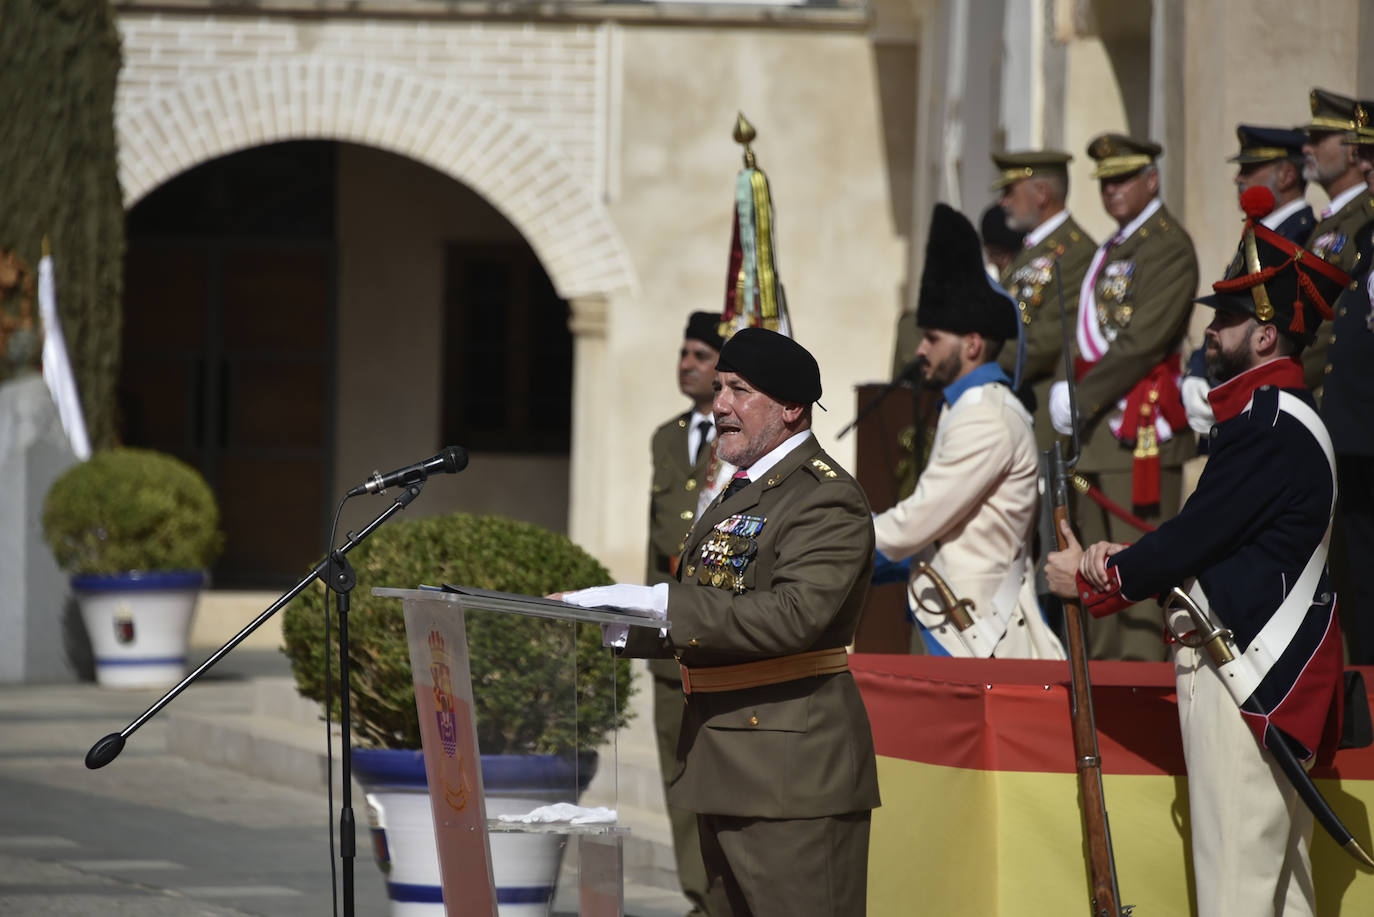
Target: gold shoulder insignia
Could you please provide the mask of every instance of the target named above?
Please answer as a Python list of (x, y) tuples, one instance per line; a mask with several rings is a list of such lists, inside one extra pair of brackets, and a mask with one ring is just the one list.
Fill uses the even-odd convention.
[(828, 478), (836, 478), (838, 475), (829, 465), (819, 458), (811, 459), (811, 465)]

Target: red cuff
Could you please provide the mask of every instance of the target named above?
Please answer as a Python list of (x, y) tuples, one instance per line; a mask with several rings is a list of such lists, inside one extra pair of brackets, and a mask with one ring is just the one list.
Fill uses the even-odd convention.
[(1121, 584), (1119, 572), (1115, 566), (1108, 566), (1107, 571), (1110, 581), (1110, 589), (1101, 592), (1085, 580), (1081, 573), (1076, 573), (1078, 595), (1085, 609), (1094, 617), (1103, 617), (1113, 614), (1131, 606), (1134, 602), (1121, 595)]

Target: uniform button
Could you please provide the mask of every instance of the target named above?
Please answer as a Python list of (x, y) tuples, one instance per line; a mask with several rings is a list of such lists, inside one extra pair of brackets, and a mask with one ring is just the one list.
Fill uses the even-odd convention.
[(1329, 340), (1330, 343), (1334, 343), (1336, 340), (1336, 335), (1332, 334)]
[(1346, 316), (1347, 311), (1346, 307), (1342, 307), (1339, 311), (1339, 316), (1342, 317)]
[(690, 564), (686, 567), (685, 574), (688, 578), (694, 575), (696, 569), (694, 564)]
[(695, 647), (699, 646), (698, 640), (694, 638), (689, 640), (689, 646)]
[(748, 719), (751, 726), (757, 726), (759, 723), (757, 716), (752, 716)]
[[(1210, 427), (1209, 436), (1211, 438), (1215, 438), (1219, 435), (1219, 430), (1218, 426), (1214, 424)], [(690, 576), (690, 570), (689, 573)]]
[(1332, 369), (1332, 364), (1327, 364), (1324, 368), (1324, 373), (1327, 374), (1331, 373)]
[(694, 518), (694, 510), (685, 510), (680, 514), (680, 518), (684, 520), (690, 520)]

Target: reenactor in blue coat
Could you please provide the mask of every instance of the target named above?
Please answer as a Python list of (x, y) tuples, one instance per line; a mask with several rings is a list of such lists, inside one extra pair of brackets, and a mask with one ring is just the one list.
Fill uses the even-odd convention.
[[(1348, 575), (1361, 569), (1374, 538), (1374, 295), (1371, 275), (1374, 259), (1374, 221), (1367, 222), (1354, 234), (1354, 246), (1359, 255), (1350, 284), (1335, 305), (1322, 406), (1322, 414), (1335, 448), (1340, 496), (1337, 507), (1337, 537), (1333, 545), (1333, 572), (1337, 574), (1340, 609), (1352, 664), (1374, 665), (1374, 584), (1366, 576)], [(1361, 101), (1359, 127), (1348, 135), (1348, 145), (1357, 151), (1357, 159), (1369, 185), (1367, 190), (1374, 196), (1374, 130), (1369, 115), (1374, 113), (1374, 101)]]
[[(1100, 542), (1082, 551), (1071, 537), (1067, 550), (1049, 554), (1048, 576), (1055, 593), (1080, 600), (1094, 617), (1112, 614), (1136, 601), (1190, 586), (1201, 612), (1166, 611), (1164, 624), (1177, 641), (1173, 647), (1188, 785), (1197, 913), (1203, 917), (1225, 914), (1313, 915), (1314, 897), (1308, 850), (1314, 823), (1312, 811), (1297, 801), (1305, 771), (1292, 778), (1276, 764), (1287, 748), (1301, 761), (1334, 752), (1341, 712), (1342, 658), (1340, 628), (1325, 563), (1336, 488), (1331, 440), (1303, 383), (1300, 355), (1350, 277), (1262, 225), (1261, 219), (1273, 206), (1273, 196), (1263, 187), (1246, 192), (1247, 225), (1241, 248), (1245, 274), (1213, 283), (1214, 294), (1198, 301), (1217, 310), (1206, 332), (1209, 371), (1222, 382), (1208, 394), (1216, 416), (1209, 459), (1195, 491), (1178, 515), (1131, 545)], [(1216, 631), (1234, 658), (1217, 660), (1197, 638)]]

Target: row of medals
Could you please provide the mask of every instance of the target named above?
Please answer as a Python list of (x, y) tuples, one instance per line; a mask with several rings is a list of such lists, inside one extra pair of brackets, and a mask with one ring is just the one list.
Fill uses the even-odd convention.
[(765, 521), (764, 517), (740, 515), (732, 517), (718, 524), (701, 549), (698, 582), (703, 585), (709, 584), (718, 588), (729, 588), (738, 593), (744, 593), (744, 571), (757, 552), (758, 546), (754, 537), (761, 529)]

